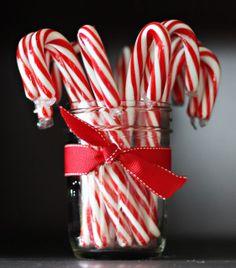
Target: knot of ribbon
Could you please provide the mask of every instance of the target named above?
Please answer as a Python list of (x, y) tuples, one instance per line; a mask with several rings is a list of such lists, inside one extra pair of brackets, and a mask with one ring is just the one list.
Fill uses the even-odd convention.
[(174, 194), (186, 182), (187, 178), (182, 176), (177, 175), (171, 171), (171, 148), (149, 147), (119, 148), (116, 144), (111, 142), (101, 130), (99, 130), (86, 122), (76, 117), (72, 114), (62, 107), (60, 107), (61, 113), (62, 116), (70, 130), (79, 138), (87, 142), (89, 145), (71, 144), (65, 145), (64, 158), (64, 162), (65, 176), (77, 176), (87, 174), (102, 165), (106, 164), (111, 165), (115, 161), (119, 162), (126, 172), (136, 180), (142, 183), (147, 188), (155, 194), (163, 198), (168, 198)]
[(104, 159), (106, 164), (111, 164), (117, 159), (121, 152), (121, 151), (116, 144), (112, 143), (108, 146), (103, 147), (102, 151), (103, 153)]

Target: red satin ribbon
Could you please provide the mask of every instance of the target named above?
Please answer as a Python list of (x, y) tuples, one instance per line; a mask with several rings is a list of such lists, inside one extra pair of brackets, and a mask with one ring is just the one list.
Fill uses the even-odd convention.
[(130, 149), (119, 149), (116, 144), (110, 142), (104, 134), (103, 132), (95, 128), (89, 124), (77, 118), (66, 110), (61, 107), (61, 114), (70, 130), (79, 138), (85, 141), (92, 146), (97, 146), (97, 150), (86, 145), (70, 144), (65, 146), (65, 176), (69, 176), (86, 174), (104, 164), (109, 164), (117, 160), (129, 174), (135, 179), (140, 182), (151, 191), (155, 194), (163, 198), (168, 198), (180, 188), (181, 188), (186, 181), (187, 177), (179, 176), (170, 171), (171, 163), (171, 148), (145, 147), (137, 147)]

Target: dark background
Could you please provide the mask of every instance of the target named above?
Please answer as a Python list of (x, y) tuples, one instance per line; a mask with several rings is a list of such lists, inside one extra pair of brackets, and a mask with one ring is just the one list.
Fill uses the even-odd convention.
[[(36, 254), (40, 252), (69, 252), (67, 232), (66, 182), (63, 176), (63, 146), (65, 142), (65, 132), (57, 111), (55, 116), (56, 126), (46, 131), (39, 131), (36, 126), (36, 116), (32, 114), (33, 106), (25, 97), (15, 60), (15, 53), (18, 41), (27, 33), (43, 28), (54, 28), (71, 40), (75, 40), (78, 28), (84, 24), (95, 25), (100, 34), (114, 65), (115, 56), (123, 45), (133, 43), (139, 31), (147, 22), (178, 18), (191, 25), (199, 38), (217, 52), (222, 63), (223, 71), (226, 70), (221, 87), (222, 92), (210, 125), (196, 134), (191, 128), (183, 110), (174, 111), (174, 134), (172, 134), (172, 143), (174, 150), (174, 169), (188, 175), (191, 179), (187, 186), (169, 201), (169, 239), (177, 244), (188, 245), (188, 241), (197, 241), (201, 248), (205, 241), (216, 241), (215, 245), (220, 249), (221, 245), (234, 246), (236, 241), (235, 156), (236, 149), (235, 138), (235, 78), (236, 24), (235, 1), (195, 1), (191, 0), (179, 1), (83, 1), (79, 0), (74, 2), (66, 1), (29, 2), (19, 1), (7, 1), (6, 8), (2, 9), (2, 14), (1, 67), (1, 114), (2, 152), (0, 188), (0, 253), (7, 255)], [(197, 150), (203, 147), (203, 151)], [(214, 157), (220, 154), (220, 158)]]

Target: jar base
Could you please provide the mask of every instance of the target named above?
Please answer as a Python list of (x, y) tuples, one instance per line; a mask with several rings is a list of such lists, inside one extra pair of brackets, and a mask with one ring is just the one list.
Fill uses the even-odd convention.
[(81, 259), (89, 259), (114, 260), (123, 259), (121, 260), (149, 259), (153, 259), (160, 258), (165, 248), (166, 240), (167, 239), (162, 238), (160, 242), (156, 248), (117, 248), (105, 249), (83, 248), (76, 248), (78, 249), (73, 248), (73, 251), (76, 258)]

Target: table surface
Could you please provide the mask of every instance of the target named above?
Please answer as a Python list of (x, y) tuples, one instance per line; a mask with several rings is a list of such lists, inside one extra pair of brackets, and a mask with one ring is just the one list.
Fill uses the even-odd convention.
[(17, 267), (22, 268), (31, 268), (35, 267), (40, 268), (40, 267), (47, 268), (93, 268), (130, 268), (153, 268), (151, 267), (160, 268), (169, 268), (176, 267), (174, 268), (183, 267), (222, 267), (236, 267), (236, 260), (229, 260), (225, 259), (219, 260), (189, 259), (183, 260), (163, 260), (165, 259), (157, 260), (146, 260), (140, 261), (136, 260), (128, 261), (112, 261), (90, 260), (76, 260), (72, 258), (21, 258), (2, 258), (0, 261), (0, 268), (13, 268)]
[(87, 259), (79, 260), (75, 259), (72, 254), (69, 245), (62, 244), (58, 243), (54, 244), (49, 244), (50, 239), (43, 244), (33, 245), (22, 247), (18, 247), (12, 244), (0, 249), (0, 268), (13, 268), (17, 267), (22, 268), (55, 268), (111, 268), (149, 268), (154, 267), (158, 268), (181, 267), (236, 267), (236, 241), (170, 241), (167, 243), (167, 247), (162, 257), (157, 260), (85, 260)]

